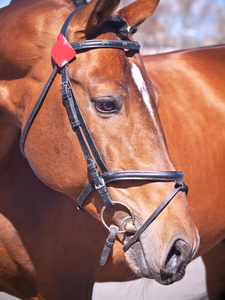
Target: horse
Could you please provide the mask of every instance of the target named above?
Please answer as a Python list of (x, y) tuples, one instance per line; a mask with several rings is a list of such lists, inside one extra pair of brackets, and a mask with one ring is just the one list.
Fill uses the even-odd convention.
[[(225, 161), (225, 135), (223, 129), (225, 125), (225, 104), (224, 100), (225, 90), (223, 79), (225, 75), (225, 45), (220, 45), (171, 53), (163, 55), (148, 56), (144, 57), (145, 66), (149, 75), (157, 85), (162, 95), (162, 102), (159, 107), (159, 113), (171, 156), (177, 168), (182, 168), (190, 191), (188, 198), (189, 203), (192, 208), (191, 215), (200, 233), (201, 243), (198, 255), (202, 256), (206, 268), (208, 292), (210, 299), (224, 299), (225, 293), (225, 247), (223, 241), (225, 237), (225, 194), (221, 188), (225, 181), (224, 165)], [(176, 123), (178, 122), (182, 135), (176, 136)], [(178, 112), (182, 106), (182, 113)], [(206, 192), (203, 200), (204, 191)]]
[[(112, 15), (120, 1), (93, 0), (77, 10), (78, 3), (68, 0), (50, 0), (42, 1), (14, 0), (8, 7), (1, 9), (0, 70), (1, 144), (1, 251), (0, 286), (1, 290), (24, 299), (90, 299), (94, 280), (111, 265), (113, 270), (108, 277), (116, 275), (117, 279), (127, 280), (133, 276), (152, 278), (165, 285), (183, 278), (186, 266), (196, 255), (199, 245), (198, 231), (192, 220), (190, 208), (186, 195), (187, 189), (182, 173), (177, 171), (170, 157), (159, 117), (157, 104), (159, 96), (158, 90), (147, 74), (140, 55), (138, 43), (133, 41), (132, 36), (138, 26), (152, 15), (159, 1), (136, 1)], [(64, 57), (58, 48), (65, 47), (71, 57)], [(86, 212), (75, 211), (73, 201), (78, 199), (78, 208)], [(125, 255), (120, 252), (123, 243)], [(100, 254), (103, 267), (99, 267)], [(124, 263), (124, 258), (129, 266), (129, 271)], [(19, 148), (19, 139), (24, 158)], [(119, 273), (120, 267), (125, 273)], [(119, 254), (118, 260), (114, 254)]]
[[(184, 170), (185, 178), (189, 188), (188, 202), (191, 208), (191, 216), (199, 231), (201, 242), (197, 256), (202, 256), (206, 268), (208, 296), (212, 299), (224, 300), (225, 290), (225, 246), (223, 241), (225, 237), (225, 224), (224, 193), (221, 189), (225, 180), (224, 167), (225, 160), (224, 153), (224, 134), (223, 129), (225, 125), (225, 105), (224, 100), (225, 88), (223, 84), (223, 79), (225, 75), (225, 45), (218, 45), (167, 53), (143, 56), (144, 64), (148, 74), (158, 88), (158, 108), (167, 143), (176, 168)], [(109, 278), (109, 271), (113, 264), (112, 260), (100, 271), (97, 279), (102, 282), (104, 278), (116, 280), (116, 266), (113, 270), (115, 278)], [(122, 264), (122, 252), (118, 243), (114, 261), (120, 260)], [(124, 274), (129, 271), (124, 269)]]

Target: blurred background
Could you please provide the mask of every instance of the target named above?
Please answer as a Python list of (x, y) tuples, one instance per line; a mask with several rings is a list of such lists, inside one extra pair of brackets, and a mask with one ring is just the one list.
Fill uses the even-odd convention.
[[(171, 51), (184, 48), (189, 48), (217, 44), (221, 44), (225, 43), (225, 0), (161, 0), (153, 16), (138, 28), (138, 31), (135, 35), (135, 39), (141, 43), (142, 47), (142, 54), (148, 54)], [(0, 8), (8, 4), (11, 0), (0, 0)], [(132, 0), (122, 0), (120, 6), (121, 7), (133, 2)]]
[[(139, 27), (138, 31), (135, 35), (135, 39), (141, 43), (142, 49), (142, 54), (148, 54), (171, 51), (179, 49), (183, 49), (216, 44), (221, 44), (225, 43), (225, 0), (161, 0), (153, 16)], [(121, 0), (122, 7), (134, 1), (125, 0)]]
[[(161, 0), (155, 13), (151, 18), (138, 28), (138, 32), (135, 35), (135, 39), (141, 43), (141, 54), (150, 54), (167, 52), (179, 49), (183, 49), (206, 46), (225, 43), (225, 0)], [(142, 279), (133, 282), (121, 283), (106, 283), (96, 284), (94, 289), (93, 300), (156, 300), (168, 300), (172, 299), (179, 300), (208, 300), (205, 281), (205, 270), (201, 258), (198, 258), (188, 266), (186, 276), (182, 281), (169, 286), (162, 286), (153, 281)], [(0, 292), (0, 300), (9, 300), (18, 299)], [(9, 4), (10, 0), (0, 0), (0, 8)], [(134, 1), (126, 0), (122, 0), (120, 8)]]

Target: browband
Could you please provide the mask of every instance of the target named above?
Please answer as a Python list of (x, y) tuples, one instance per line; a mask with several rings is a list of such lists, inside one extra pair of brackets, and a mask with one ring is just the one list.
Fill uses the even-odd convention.
[(70, 44), (74, 50), (84, 50), (96, 48), (112, 48), (124, 50), (125, 49), (137, 51), (141, 50), (140, 49), (140, 45), (137, 41), (119, 40), (112, 40), (102, 39), (100, 40), (87, 40), (78, 42), (74, 42), (70, 43)]

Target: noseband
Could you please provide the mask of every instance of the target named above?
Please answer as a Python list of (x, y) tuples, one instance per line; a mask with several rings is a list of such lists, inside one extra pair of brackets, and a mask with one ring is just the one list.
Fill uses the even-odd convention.
[[(109, 229), (109, 234), (102, 252), (100, 264), (104, 265), (113, 246), (117, 233), (122, 233), (127, 232), (132, 236), (123, 248), (125, 252), (138, 240), (140, 236), (175, 196), (180, 191), (187, 193), (188, 189), (186, 184), (183, 181), (183, 173), (178, 171), (144, 171), (138, 170), (109, 172), (110, 171), (102, 158), (93, 140), (82, 114), (75, 96), (67, 71), (67, 64), (60, 67), (56, 64), (50, 77), (36, 103), (24, 127), (20, 141), (20, 147), (23, 155), (26, 138), (34, 120), (41, 107), (51, 85), (59, 69), (62, 77), (61, 89), (62, 93), (63, 103), (66, 109), (72, 129), (76, 133), (87, 163), (87, 167), (92, 180), (84, 189), (79, 196), (77, 201), (78, 205), (78, 209), (84, 211), (83, 206), (84, 201), (92, 191), (97, 190), (101, 197), (104, 203), (101, 215), (103, 224)], [(159, 206), (141, 227), (137, 231), (135, 225), (135, 218), (132, 212), (128, 206), (120, 202), (113, 200), (107, 188), (108, 184), (117, 181), (127, 181), (132, 180), (143, 181), (147, 183), (152, 182), (175, 182), (174, 189)], [(138, 42), (126, 40), (85, 40), (87, 41), (76, 42), (69, 44), (76, 51), (98, 48), (114, 48), (124, 50), (139, 51), (140, 47)], [(120, 230), (116, 225), (107, 226), (104, 220), (104, 212), (106, 208), (117, 204), (125, 206), (131, 215), (130, 227), (125, 225), (125, 230)], [(80, 8), (78, 8), (68, 17), (63, 26), (60, 34), (66, 39), (67, 33), (68, 26), (72, 17)]]

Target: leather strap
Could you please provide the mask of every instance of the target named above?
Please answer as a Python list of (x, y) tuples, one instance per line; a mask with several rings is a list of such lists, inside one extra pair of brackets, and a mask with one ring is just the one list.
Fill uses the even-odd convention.
[(52, 83), (53, 82), (58, 70), (58, 68), (59, 67), (55, 66), (45, 86), (36, 103), (25, 125), (21, 134), (20, 141), (20, 148), (23, 155), (25, 156), (24, 151), (25, 141), (31, 126), (43, 103), (50, 87)]
[[(126, 181), (133, 180), (146, 181), (146, 183), (151, 182), (182, 182), (183, 178), (183, 173), (179, 171), (136, 171), (132, 170), (134, 171), (123, 171), (107, 172), (102, 174), (101, 176), (104, 181), (106, 185), (112, 182), (119, 181)], [(80, 194), (78, 197), (77, 201), (78, 207), (80, 210), (84, 211), (83, 206), (83, 204), (85, 200), (88, 196), (95, 188), (94, 182), (91, 182)]]
[(64, 35), (65, 38), (67, 38), (67, 33), (69, 24), (72, 18), (83, 6), (84, 5), (81, 5), (78, 7), (69, 15), (64, 23), (60, 33)]
[(183, 182), (177, 182), (174, 189), (165, 199), (152, 214), (147, 220), (139, 229), (133, 236), (129, 241), (123, 248), (124, 252), (125, 252), (136, 242), (137, 242), (140, 236), (147, 228), (156, 218), (164, 209), (175, 196), (178, 192), (182, 191), (187, 193), (188, 191), (187, 185)]
[[(65, 107), (66, 107), (69, 119), (73, 130), (75, 131), (77, 130), (77, 134), (79, 134), (80, 138), (83, 142), (82, 143), (83, 147), (83, 151), (85, 155), (89, 155), (89, 149), (87, 145), (85, 147), (85, 140), (82, 136), (82, 134), (84, 134), (90, 148), (102, 172), (109, 172), (108, 168), (101, 157), (97, 148), (95, 144), (88, 128), (81, 112), (76, 98), (74, 93), (69, 79), (67, 75), (67, 66), (65, 66), (61, 71), (62, 78), (62, 82), (61, 87), (62, 95)], [(78, 129), (75, 128), (78, 126), (79, 126), (81, 127), (83, 132), (78, 133)], [(93, 159), (90, 160), (93, 161)]]
[(80, 145), (87, 163), (87, 167), (90, 175), (93, 181), (94, 187), (99, 193), (101, 196), (106, 207), (113, 205), (113, 201), (104, 181), (101, 177), (97, 166), (95, 162), (95, 158), (103, 172), (109, 171), (97, 149), (86, 124), (84, 120), (80, 110), (75, 96), (72, 89), (69, 79), (67, 79), (67, 74), (65, 66), (61, 71), (62, 76), (62, 80), (67, 80), (67, 82), (63, 81), (62, 86), (62, 94), (64, 105), (67, 111), (68, 116), (73, 130), (76, 134), (78, 138)]
[(140, 45), (137, 41), (121, 40), (107, 40), (103, 39), (105, 40), (86, 40), (78, 42), (74, 42), (70, 44), (73, 48), (73, 49), (77, 51), (82, 50), (86, 50), (96, 48), (111, 48), (124, 50), (125, 49), (136, 51), (139, 51), (140, 49)]
[(113, 225), (111, 225), (109, 230), (109, 234), (107, 239), (106, 239), (104, 247), (101, 254), (100, 265), (101, 266), (105, 265), (106, 262), (110, 253), (111, 253), (119, 228), (117, 226)]

